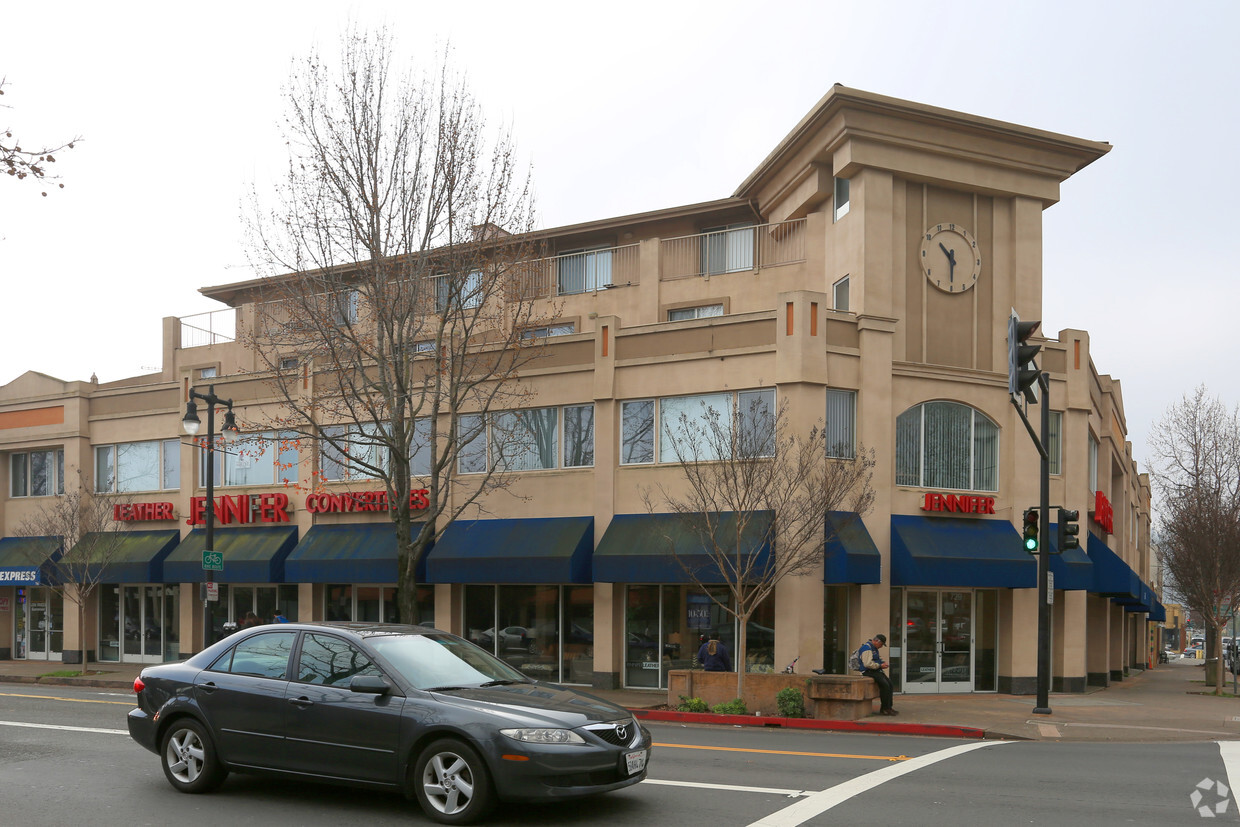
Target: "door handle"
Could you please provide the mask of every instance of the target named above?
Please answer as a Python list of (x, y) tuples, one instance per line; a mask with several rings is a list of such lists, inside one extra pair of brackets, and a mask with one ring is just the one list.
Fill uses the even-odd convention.
[(203, 684), (200, 684), (198, 688), (208, 693), (209, 694), (215, 692), (219, 687), (213, 682), (207, 682)]
[(311, 706), (315, 703), (311, 700), (304, 697), (300, 697), (298, 698), (293, 698), (289, 699), (289, 703), (303, 708)]

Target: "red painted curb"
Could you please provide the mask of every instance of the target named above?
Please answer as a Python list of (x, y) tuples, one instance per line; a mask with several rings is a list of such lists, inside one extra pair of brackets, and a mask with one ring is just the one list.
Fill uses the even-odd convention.
[(975, 727), (910, 723), (802, 719), (766, 716), (733, 715), (709, 713), (693, 713), (673, 711), (635, 709), (630, 711), (640, 720), (740, 726), (756, 726), (888, 734), (918, 735), (963, 738), (985, 738), (985, 731)]

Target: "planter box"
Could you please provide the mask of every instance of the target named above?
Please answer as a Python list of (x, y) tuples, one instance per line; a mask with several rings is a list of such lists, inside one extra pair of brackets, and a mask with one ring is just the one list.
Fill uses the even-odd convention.
[[(856, 720), (873, 714), (873, 701), (879, 697), (877, 685), (868, 677), (857, 675), (805, 675), (778, 673), (749, 673), (745, 676), (743, 700), (750, 713), (761, 711), (765, 715), (778, 715), (777, 692), (790, 687), (800, 690), (805, 698), (807, 716), (824, 720)], [(737, 674), (694, 670), (670, 670), (668, 674), (668, 706), (674, 710), (680, 703), (680, 696), (699, 697), (711, 706), (736, 699)]]

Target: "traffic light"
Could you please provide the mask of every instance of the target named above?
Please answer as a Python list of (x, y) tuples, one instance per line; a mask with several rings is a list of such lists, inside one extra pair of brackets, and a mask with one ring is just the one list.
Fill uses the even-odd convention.
[(1041, 345), (1027, 343), (1027, 341), (1040, 326), (1040, 321), (1022, 322), (1013, 308), (1009, 319), (1008, 350), (1009, 392), (1014, 403), (1018, 404), (1022, 393), (1027, 402), (1034, 403), (1038, 402), (1038, 385), (1039, 367), (1032, 361), (1041, 349)]
[(1060, 552), (1070, 549), (1079, 549), (1080, 545), (1077, 537), (1079, 533), (1079, 526), (1077, 522), (1080, 512), (1059, 507), (1057, 511), (1058, 530), (1057, 544)]
[(1023, 529), (1024, 547), (1030, 553), (1038, 552), (1039, 510), (1035, 508), (1031, 508), (1024, 511), (1023, 524)]

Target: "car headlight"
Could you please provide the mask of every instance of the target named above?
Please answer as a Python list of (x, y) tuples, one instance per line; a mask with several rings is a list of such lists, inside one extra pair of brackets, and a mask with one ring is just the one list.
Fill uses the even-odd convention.
[(576, 733), (568, 729), (548, 728), (518, 728), (499, 730), (502, 734), (517, 741), (528, 743), (545, 744), (581, 745), (586, 742)]

